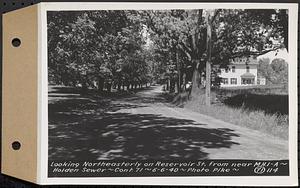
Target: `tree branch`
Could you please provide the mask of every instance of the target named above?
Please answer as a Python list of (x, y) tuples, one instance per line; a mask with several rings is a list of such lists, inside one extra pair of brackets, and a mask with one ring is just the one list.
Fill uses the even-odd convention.
[(184, 43), (182, 43), (180, 44), (178, 44), (179, 49), (183, 52), (184, 52), (186, 56), (187, 56), (189, 60), (191, 60), (191, 56), (190, 53), (192, 53), (188, 51), (190, 50), (184, 45), (180, 45), (182, 44)]
[(278, 47), (271, 49), (266, 50), (258, 52), (250, 52), (252, 51), (246, 52), (238, 52), (232, 55), (231, 57), (233, 58), (238, 57), (242, 57), (246, 55), (253, 55), (258, 56), (263, 55), (269, 52), (277, 50), (283, 48), (279, 46), (280, 47)]
[(149, 18), (147, 22), (152, 30), (156, 33), (160, 35), (164, 34), (163, 33), (157, 29), (155, 25), (152, 17), (149, 13), (148, 11), (145, 11), (146, 14)]
[(215, 12), (215, 13), (212, 19), (211, 18), (211, 22), (215, 22), (214, 21), (217, 16), (221, 11), (223, 9), (217, 9)]

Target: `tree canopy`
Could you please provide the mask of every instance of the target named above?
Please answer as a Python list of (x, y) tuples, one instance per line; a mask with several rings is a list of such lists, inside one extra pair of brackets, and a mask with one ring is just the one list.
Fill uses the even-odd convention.
[(200, 84), (205, 73), (205, 63), (207, 59), (206, 39), (207, 22), (204, 18), (211, 12), (212, 36), (212, 55), (211, 59), (213, 65), (227, 65), (231, 58), (239, 56), (259, 55), (275, 49), (287, 47), (288, 43), (287, 31), (288, 17), (287, 10), (263, 9), (228, 9), (206, 10), (112, 10), (90, 11), (58, 11), (48, 12), (48, 45), (49, 83), (77, 86), (84, 88), (98, 88), (101, 92), (105, 87), (109, 92), (111, 87), (131, 89), (155, 81), (168, 82), (171, 90), (175, 92), (175, 86), (177, 82), (177, 91), (188, 81), (193, 81), (193, 90), (201, 88)]

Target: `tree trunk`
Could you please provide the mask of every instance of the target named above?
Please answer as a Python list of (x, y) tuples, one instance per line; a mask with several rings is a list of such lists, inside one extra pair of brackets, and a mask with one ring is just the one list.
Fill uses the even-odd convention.
[(206, 82), (205, 86), (206, 90), (205, 101), (206, 99), (206, 105), (209, 106), (211, 105), (211, 48), (212, 44), (211, 37), (212, 32), (211, 29), (211, 18), (210, 11), (207, 15), (206, 19), (207, 25), (207, 42), (206, 46), (207, 54), (206, 71)]
[(175, 91), (175, 80), (173, 79), (171, 80), (170, 81), (170, 90), (169, 91), (170, 93), (174, 93)]
[(182, 77), (183, 83), (182, 82), (183, 86), (182, 88), (184, 93), (186, 90), (186, 73), (184, 73)]
[(177, 93), (181, 93), (181, 89), (180, 78), (176, 81)]
[(102, 92), (104, 87), (104, 78), (102, 77), (98, 77), (98, 91)]
[(198, 61), (194, 69), (193, 75), (192, 78), (192, 88), (191, 93), (198, 93), (197, 91), (200, 89), (201, 85), (201, 76), (198, 70), (199, 65), (200, 67), (200, 62)]
[(200, 104), (204, 104), (205, 102), (205, 95), (204, 97), (205, 92), (204, 88), (201, 84), (201, 76), (199, 70), (200, 62), (198, 59), (193, 73), (192, 82), (192, 88), (190, 93), (190, 97), (193, 99), (197, 100)]
[(108, 92), (111, 92), (111, 89), (112, 85), (109, 81), (106, 85), (108, 86), (106, 88)]
[(181, 75), (180, 68), (179, 55), (179, 51), (177, 48), (176, 54), (177, 68), (178, 75), (177, 86), (177, 92), (180, 93), (181, 93)]
[(166, 88), (166, 89), (168, 92), (170, 88), (169, 79), (167, 79)]
[(85, 91), (88, 89), (87, 83), (84, 81), (82, 83), (82, 90)]

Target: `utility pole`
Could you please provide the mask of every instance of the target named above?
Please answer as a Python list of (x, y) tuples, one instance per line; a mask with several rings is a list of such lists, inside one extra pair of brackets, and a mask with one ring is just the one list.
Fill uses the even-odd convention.
[(211, 50), (212, 44), (211, 37), (212, 33), (211, 28), (212, 28), (211, 17), (211, 10), (207, 10), (206, 20), (207, 26), (207, 42), (206, 46), (207, 52), (206, 71), (206, 85), (205, 83), (206, 92), (205, 96), (206, 106), (210, 106), (211, 104), (211, 99), (210, 101), (211, 95)]

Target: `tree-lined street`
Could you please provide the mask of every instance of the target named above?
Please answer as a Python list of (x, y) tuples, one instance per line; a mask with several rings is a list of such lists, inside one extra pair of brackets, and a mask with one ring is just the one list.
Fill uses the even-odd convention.
[(211, 159), (238, 159), (261, 160), (276, 160), (288, 158), (288, 141), (251, 129), (235, 125), (182, 108), (177, 107), (169, 104), (162, 96), (161, 86), (153, 86), (153, 87), (143, 90), (135, 94), (107, 99), (106, 100), (77, 94), (72, 94), (61, 89), (54, 90), (50, 93), (49, 110), (49, 160), (81, 159), (94, 160), (115, 159), (186, 159), (190, 160)]
[(210, 87), (220, 85), (220, 80), (217, 76), (219, 70), (215, 67), (226, 67), (231, 59), (235, 57), (244, 57), (257, 56), (278, 49), (288, 48), (287, 25), (288, 15), (286, 10), (265, 9), (226, 9), (206, 10), (200, 9), (198, 10), (112, 10), (90, 11), (78, 11), (72, 12), (64, 11), (48, 13), (49, 84), (79, 87), (85, 90), (89, 88), (97, 89), (100, 93), (104, 91), (109, 91), (113, 88), (120, 90), (133, 90), (154, 82), (166, 84), (166, 89), (170, 92), (184, 92), (186, 83), (192, 82), (191, 96), (199, 98), (199, 103), (203, 103), (201, 96), (206, 96), (206, 104), (210, 104)]
[[(191, 159), (288, 159), (288, 141), (281, 139), (288, 137), (288, 117), (287, 110), (278, 110), (278, 105), (288, 109), (287, 96), (274, 94), (269, 96), (249, 95), (243, 91), (234, 98), (233, 93), (226, 103), (227, 95), (217, 97), (216, 90), (220, 89), (220, 69), (227, 69), (231, 60), (237, 57), (245, 59), (245, 71), (250, 58), (255, 60), (256, 56), (282, 49), (288, 50), (287, 23), (289, 17), (286, 9), (209, 9), (177, 10), (109, 10), (87, 11), (51, 11), (47, 12), (48, 40), (49, 133), (49, 159), (54, 160), (63, 159)], [(277, 84), (287, 84), (287, 62), (279, 60), (272, 62), (264, 62), (259, 65), (260, 74), (266, 78), (268, 83)], [(194, 111), (178, 107), (166, 101), (167, 96), (179, 101), (179, 107), (189, 102), (194, 104)], [(200, 108), (213, 111), (214, 118), (198, 113)], [(233, 118), (245, 120), (240, 124), (230, 124), (229, 110)], [(226, 118), (223, 122), (217, 118), (214, 110), (218, 111), (219, 115)], [(260, 99), (261, 104), (256, 103), (254, 99)], [(271, 130), (272, 134), (263, 133)], [(249, 98), (254, 104), (249, 104)], [(247, 128), (254, 127), (259, 130)], [(214, 103), (219, 99), (219, 104)], [(240, 126), (243, 122), (246, 126)]]

